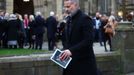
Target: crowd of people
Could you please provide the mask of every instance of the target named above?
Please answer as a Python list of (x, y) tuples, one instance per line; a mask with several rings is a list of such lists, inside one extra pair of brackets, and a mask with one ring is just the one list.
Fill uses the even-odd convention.
[(0, 47), (3, 48), (22, 48), (27, 45), (29, 45), (29, 48), (36, 49), (42, 49), (43, 39), (43, 35), (45, 31), (44, 27), (45, 27), (46, 24), (45, 21), (40, 12), (37, 12), (34, 17), (34, 15), (29, 15), (25, 14), (23, 19), (20, 14), (14, 14), (4, 13), (2, 10), (0, 13)]
[[(35, 49), (42, 49), (43, 41), (43, 35), (46, 31), (47, 32), (48, 44), (48, 50), (54, 50), (54, 47), (57, 47), (56, 42), (57, 38), (61, 40), (62, 42), (63, 47), (65, 47), (65, 36), (64, 31), (66, 23), (69, 18), (68, 16), (68, 12), (64, 12), (63, 15), (63, 20), (59, 21), (57, 20), (54, 12), (52, 10), (49, 17), (45, 19), (42, 15), (41, 12), (36, 12), (36, 14), (35, 15), (31, 15), (25, 14), (23, 17), (19, 14), (14, 14), (4, 13), (2, 10), (0, 13), (0, 47), (3, 48), (22, 48), (25, 46), (29, 46), (29, 50), (30, 48)], [(96, 16), (94, 17), (92, 17), (93, 33), (94, 38), (94, 42), (99, 42), (100, 44), (100, 46), (104, 46), (106, 52), (107, 51), (108, 51), (106, 47), (107, 40), (110, 47), (110, 51), (112, 51), (112, 47), (111, 42), (112, 37), (115, 35), (115, 27), (117, 26), (117, 22), (115, 17), (114, 14), (115, 13), (111, 13), (110, 17), (103, 15), (98, 12), (96, 12)], [(111, 27), (112, 29), (112, 33), (109, 33), (105, 32), (107, 27)]]
[[(113, 12), (111, 12), (111, 15), (109, 17), (105, 15), (103, 15), (98, 12), (97, 11), (96, 16), (97, 17), (93, 18), (94, 32), (94, 42), (98, 41), (100, 44), (100, 46), (104, 46), (106, 52), (107, 50), (108, 52), (106, 45), (107, 41), (110, 47), (110, 50), (108, 51), (112, 51), (112, 46), (111, 42), (112, 38), (115, 34), (115, 29), (117, 25), (117, 22)], [(110, 29), (109, 30), (109, 31), (106, 30)]]

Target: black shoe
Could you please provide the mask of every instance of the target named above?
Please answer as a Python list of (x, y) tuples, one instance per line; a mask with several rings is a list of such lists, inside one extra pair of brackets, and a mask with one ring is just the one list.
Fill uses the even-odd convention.
[(111, 48), (110, 51), (113, 51)]
[(105, 48), (105, 52), (108, 52), (107, 48), (106, 50)]
[(34, 49), (34, 47), (31, 48)]
[(42, 48), (39, 48), (39, 50), (42, 50)]

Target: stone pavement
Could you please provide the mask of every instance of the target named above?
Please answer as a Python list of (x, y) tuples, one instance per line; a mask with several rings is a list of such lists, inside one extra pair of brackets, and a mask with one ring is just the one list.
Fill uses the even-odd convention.
[[(113, 53), (109, 51), (107, 52), (105, 52), (104, 46), (100, 46), (100, 44), (98, 43), (94, 43), (93, 47), (94, 49), (94, 53), (97, 54), (102, 54)], [(46, 42), (44, 42), (43, 46), (43, 50), (48, 50), (48, 43)], [(62, 46), (61, 42), (58, 42), (57, 45), (59, 48), (62, 48)], [(107, 45), (108, 51), (109, 49), (109, 45)]]

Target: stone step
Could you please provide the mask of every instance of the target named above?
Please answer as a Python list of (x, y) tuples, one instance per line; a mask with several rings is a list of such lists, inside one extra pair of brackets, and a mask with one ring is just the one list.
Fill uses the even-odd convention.
[(134, 72), (126, 74), (127, 75), (134, 75)]

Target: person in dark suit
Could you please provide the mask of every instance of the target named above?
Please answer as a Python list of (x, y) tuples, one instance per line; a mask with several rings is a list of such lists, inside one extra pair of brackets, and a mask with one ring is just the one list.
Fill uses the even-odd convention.
[(101, 23), (101, 19), (99, 11), (98, 13), (97, 11), (96, 16), (93, 20), (93, 24), (94, 32), (94, 42), (99, 42), (101, 47), (102, 45), (103, 47), (103, 42), (102, 44), (103, 41), (102, 36), (103, 38), (102, 33), (102, 28), (100, 27), (102, 27)]
[(48, 43), (48, 48), (50, 51), (54, 49), (55, 44), (56, 40), (56, 36), (57, 26), (57, 22), (55, 17), (54, 16), (54, 12), (52, 11), (51, 10), (50, 15), (46, 20), (47, 33)]
[(61, 57), (59, 57), (61, 61), (62, 61), (69, 57), (72, 57), (72, 60), (66, 69), (63, 70), (63, 75), (98, 75), (97, 73), (97, 69), (95, 56), (93, 50), (93, 32), (92, 34), (93, 30), (92, 19), (81, 11), (79, 8), (79, 5), (78, 0), (65, 0), (64, 2), (64, 6), (67, 12), (68, 11), (70, 13), (70, 17), (69, 21), (65, 27), (67, 28), (65, 28), (66, 42), (66, 46), (63, 52), (60, 56)]

